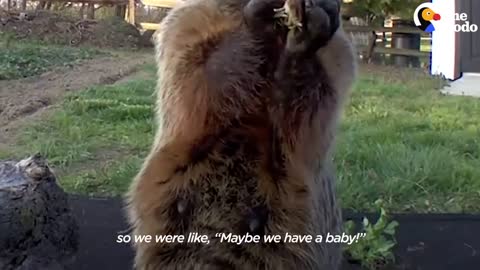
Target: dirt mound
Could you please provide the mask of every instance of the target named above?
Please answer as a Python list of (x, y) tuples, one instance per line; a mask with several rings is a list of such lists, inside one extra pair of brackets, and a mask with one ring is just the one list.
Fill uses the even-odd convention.
[(143, 43), (141, 35), (137, 28), (129, 24), (120, 18), (116, 17), (100, 20), (79, 20), (75, 18), (58, 13), (49, 11), (31, 11), (25, 16), (21, 14), (17, 15), (1, 15), (0, 32), (13, 38), (18, 39), (27, 38), (60, 45), (83, 45), (108, 48), (139, 48)]

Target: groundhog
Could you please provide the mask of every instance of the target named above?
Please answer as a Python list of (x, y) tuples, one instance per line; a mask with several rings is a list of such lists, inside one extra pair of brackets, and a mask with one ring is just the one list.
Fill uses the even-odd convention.
[[(133, 235), (185, 235), (184, 243), (135, 243), (135, 269), (140, 270), (254, 270), (258, 269), (273, 270), (337, 270), (341, 260), (341, 245), (328, 243), (285, 243), (284, 234), (313, 236), (342, 233), (341, 213), (336, 199), (332, 152), (339, 116), (356, 75), (355, 54), (340, 24), (340, 0), (301, 0), (301, 29), (284, 27), (277, 23), (276, 11), (284, 5), (284, 0), (188, 0), (179, 3), (162, 21), (155, 38), (158, 73), (156, 115), (158, 128), (151, 151), (127, 193), (126, 206)], [(217, 233), (260, 236), (260, 243), (237, 244), (222, 240)], [(185, 243), (189, 233), (208, 235), (209, 243)], [(262, 239), (266, 235), (282, 235), (281, 243), (268, 243)]]

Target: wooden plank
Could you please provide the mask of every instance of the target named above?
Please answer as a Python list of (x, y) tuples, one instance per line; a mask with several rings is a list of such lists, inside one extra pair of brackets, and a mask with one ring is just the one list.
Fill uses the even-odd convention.
[(141, 0), (142, 3), (147, 6), (157, 7), (172, 8), (178, 3), (178, 0)]
[(135, 0), (129, 0), (128, 5), (128, 23), (135, 25), (135, 16), (136, 12), (135, 5)]
[(388, 54), (398, 55), (411, 56), (424, 57), (428, 57), (432, 54), (429, 52), (424, 52), (416, 50), (407, 49), (391, 48), (387, 48), (377, 47), (373, 50), (377, 53)]
[(142, 29), (149, 30), (158, 30), (160, 26), (160, 24), (156, 23), (139, 23), (139, 24)]
[[(398, 55), (412, 56), (423, 57), (428, 57), (430, 56), (430, 52), (422, 52), (417, 50), (405, 49), (391, 48), (379, 47), (375, 46), (374, 48), (373, 46), (373, 53), (389, 54)], [(156, 23), (139, 23), (139, 24), (142, 29), (149, 30), (158, 30), (160, 26), (160, 24)], [(369, 46), (361, 46), (356, 49), (359, 51), (366, 51), (368, 55), (372, 53), (372, 47), (371, 45)]]
[[(393, 48), (379, 47), (375, 47), (373, 51), (374, 51), (374, 53), (386, 54), (397, 55), (411, 56), (422, 57), (430, 57), (431, 52), (424, 52), (416, 50), (406, 49)], [(368, 46), (360, 46), (356, 48), (356, 50), (362, 52), (367, 52), (367, 54), (369, 50)]]
[(360, 26), (352, 25), (345, 25), (342, 27), (346, 30), (344, 31), (355, 32), (384, 32), (401, 33), (420, 34), (424, 36), (430, 36), (431, 34), (423, 31), (419, 29), (411, 27), (398, 27), (394, 28), (384, 27)]

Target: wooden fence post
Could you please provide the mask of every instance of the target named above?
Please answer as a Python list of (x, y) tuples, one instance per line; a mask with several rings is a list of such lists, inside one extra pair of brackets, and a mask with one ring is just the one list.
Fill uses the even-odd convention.
[(95, 7), (93, 3), (89, 3), (87, 9), (87, 19), (94, 19)]
[(136, 14), (135, 7), (135, 0), (129, 0), (128, 5), (128, 22), (131, 24), (135, 25), (135, 12)]
[(119, 17), (123, 19), (125, 17), (126, 7), (125, 5), (116, 5), (115, 8), (115, 16)]

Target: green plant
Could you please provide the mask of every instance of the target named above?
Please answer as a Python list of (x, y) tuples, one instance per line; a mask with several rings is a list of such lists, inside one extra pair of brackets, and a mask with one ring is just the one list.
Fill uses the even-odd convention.
[[(363, 227), (361, 231), (365, 233), (365, 236), (352, 244), (345, 247), (345, 252), (352, 260), (359, 261), (363, 267), (370, 270), (381, 269), (381, 267), (389, 264), (395, 261), (393, 250), (396, 244), (395, 235), (395, 229), (399, 224), (395, 221), (391, 221), (384, 208), (382, 200), (378, 200), (374, 203), (380, 208), (380, 216), (376, 223), (372, 224), (366, 217), (363, 220)], [(345, 225), (345, 232), (352, 235), (355, 234), (355, 224), (351, 221), (347, 221)]]

